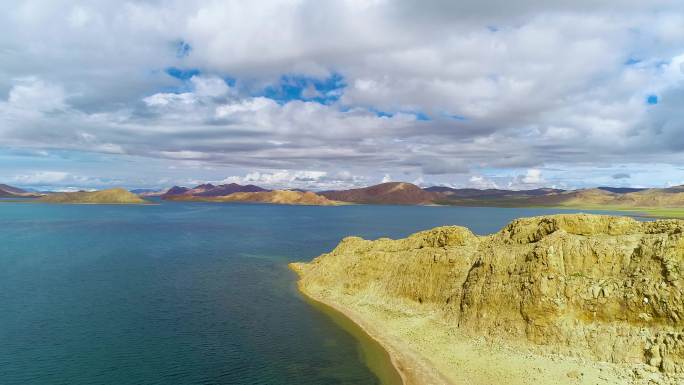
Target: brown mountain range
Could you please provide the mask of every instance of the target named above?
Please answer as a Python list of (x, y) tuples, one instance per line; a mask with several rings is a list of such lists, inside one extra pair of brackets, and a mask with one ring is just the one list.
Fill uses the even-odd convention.
[(0, 197), (3, 198), (27, 197), (38, 197), (42, 195), (31, 192), (15, 187), (4, 184), (0, 184)]
[(327, 206), (343, 204), (341, 202), (333, 201), (321, 195), (311, 192), (306, 192), (287, 190), (274, 190), (270, 191), (244, 192), (236, 192), (222, 196), (208, 196), (184, 194), (168, 196), (164, 199), (175, 201), (210, 202), (234, 202), (263, 203), (292, 205), (306, 205)]
[(347, 190), (329, 191), (319, 193), (327, 198), (333, 200), (354, 203), (377, 204), (389, 204), (416, 205), (431, 204), (441, 196), (437, 193), (424, 190), (414, 184), (403, 182), (390, 182), (364, 188), (359, 188)]
[[(407, 182), (390, 182), (367, 187), (344, 190), (324, 191), (317, 194), (333, 201), (362, 204), (381, 204), (418, 205), (435, 204), (465, 206), (525, 207), (534, 206), (598, 207), (615, 208), (675, 208), (684, 207), (684, 186), (656, 189), (627, 188), (613, 187), (600, 187), (592, 189), (566, 190), (551, 188), (541, 188), (526, 190), (456, 188), (441, 186), (423, 188)], [(175, 186), (162, 195), (162, 199), (177, 200), (191, 200), (197, 198), (225, 197), (237, 193), (254, 193), (271, 191), (254, 185), (241, 185), (232, 183), (223, 185), (203, 184), (191, 188)], [(241, 198), (232, 198), (236, 200), (244, 199), (250, 195), (246, 195)]]
[(164, 199), (179, 196), (211, 197), (227, 196), (234, 193), (249, 192), (265, 192), (269, 190), (253, 185), (241, 185), (234, 183), (219, 185), (215, 185), (208, 183), (206, 184), (201, 184), (192, 188), (174, 186), (165, 193), (160, 196)]

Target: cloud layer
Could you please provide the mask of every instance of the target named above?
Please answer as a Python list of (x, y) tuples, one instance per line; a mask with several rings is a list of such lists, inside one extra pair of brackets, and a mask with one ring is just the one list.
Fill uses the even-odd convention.
[[(598, 6), (592, 1), (545, 2), (541, 1), (508, 2), (497, 0), (474, 2), (430, 1), (226, 1), (183, 2), (179, 1), (83, 2), (62, 0), (0, 5), (0, 143), (2, 150), (92, 153), (109, 157), (99, 170), (108, 175), (118, 159), (137, 160), (136, 174), (119, 174), (117, 182), (153, 185), (201, 177), (218, 181), (228, 177), (286, 186), (299, 184), (299, 176), (316, 175), (306, 182), (322, 188), (381, 181), (387, 173), (398, 179), (455, 185), (531, 187), (550, 183), (574, 186), (599, 183), (605, 179), (623, 184), (642, 184), (625, 165), (671, 170), (652, 182), (653, 186), (683, 179), (676, 165), (682, 164), (684, 113), (684, 8), (679, 1), (611, 1)], [(18, 162), (0, 168), (10, 178), (68, 171)], [(94, 170), (74, 163), (68, 173), (100, 181)]]

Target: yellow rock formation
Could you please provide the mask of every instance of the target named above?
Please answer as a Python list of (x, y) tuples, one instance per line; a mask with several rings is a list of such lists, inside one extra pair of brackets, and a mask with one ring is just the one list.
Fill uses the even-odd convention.
[[(447, 378), (459, 381), (459, 374), (453, 373), (459, 351), (450, 351), (448, 346), (436, 352), (432, 346), (443, 341), (458, 341), (460, 337), (481, 338), (518, 349), (527, 349), (540, 354), (552, 354), (584, 360), (608, 362), (615, 379), (682, 381), (684, 370), (684, 305), (682, 289), (684, 285), (684, 221), (670, 220), (639, 222), (631, 218), (590, 215), (556, 215), (515, 220), (496, 234), (478, 237), (465, 227), (441, 227), (417, 233), (400, 240), (381, 239), (370, 241), (355, 237), (345, 238), (334, 250), (307, 263), (293, 264), (292, 268), (300, 274), (300, 289), (313, 298), (337, 306), (382, 331), (382, 322), (402, 328), (411, 323), (412, 329), (385, 333), (403, 342), (409, 350), (420, 352)], [(553, 379), (545, 376), (542, 369), (517, 382), (513, 378), (509, 383), (531, 383)], [(585, 368), (587, 383), (614, 383), (593, 381), (592, 373), (599, 379), (611, 376)], [(566, 379), (585, 376), (580, 371), (569, 370)]]

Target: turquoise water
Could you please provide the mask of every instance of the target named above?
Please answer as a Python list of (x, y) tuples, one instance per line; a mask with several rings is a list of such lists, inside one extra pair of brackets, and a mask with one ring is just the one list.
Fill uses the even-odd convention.
[(515, 217), (553, 213), (559, 210), (481, 208), (374, 206), (312, 207), (236, 204), (173, 203), (140, 206), (53, 205), (0, 202), (0, 382), (4, 384), (219, 384), (318, 385), (379, 383), (361, 359), (357, 341), (325, 315), (306, 303), (296, 291), (294, 274), (287, 270), (287, 262), (307, 260), (334, 247), (346, 235), (402, 237), (416, 231), (444, 224), (466, 225), (478, 233), (494, 232)]

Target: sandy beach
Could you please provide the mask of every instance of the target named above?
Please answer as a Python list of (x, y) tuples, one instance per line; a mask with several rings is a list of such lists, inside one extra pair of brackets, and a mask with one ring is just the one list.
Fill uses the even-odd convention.
[[(298, 284), (299, 291), (310, 299), (333, 309), (354, 323), (361, 329), (371, 338), (378, 342), (388, 353), (392, 364), (394, 368), (401, 378), (401, 384), (406, 385), (435, 385), (439, 384), (448, 385), (456, 385), (445, 378), (438, 372), (434, 368), (432, 364), (424, 359), (421, 355), (405, 346), (390, 334), (381, 332), (381, 326), (371, 321), (366, 317), (349, 307), (342, 305), (311, 292), (307, 291), (303, 285)], [(399, 384), (387, 384), (381, 379), (384, 385), (401, 385)]]
[(577, 385), (590, 384), (633, 384), (648, 383), (648, 372), (642, 373), (643, 382), (633, 376), (627, 367), (606, 363), (599, 363), (572, 357), (544, 354), (523, 348), (515, 348), (480, 339), (470, 338), (440, 324), (425, 315), (416, 314), (412, 316), (391, 313), (376, 307), (330, 297), (310, 291), (300, 284), (299, 288), (302, 293), (312, 299), (333, 308), (353, 321), (387, 350), (396, 369), (399, 373), (404, 385), (490, 385), (499, 384), (514, 385), (559, 384)]

